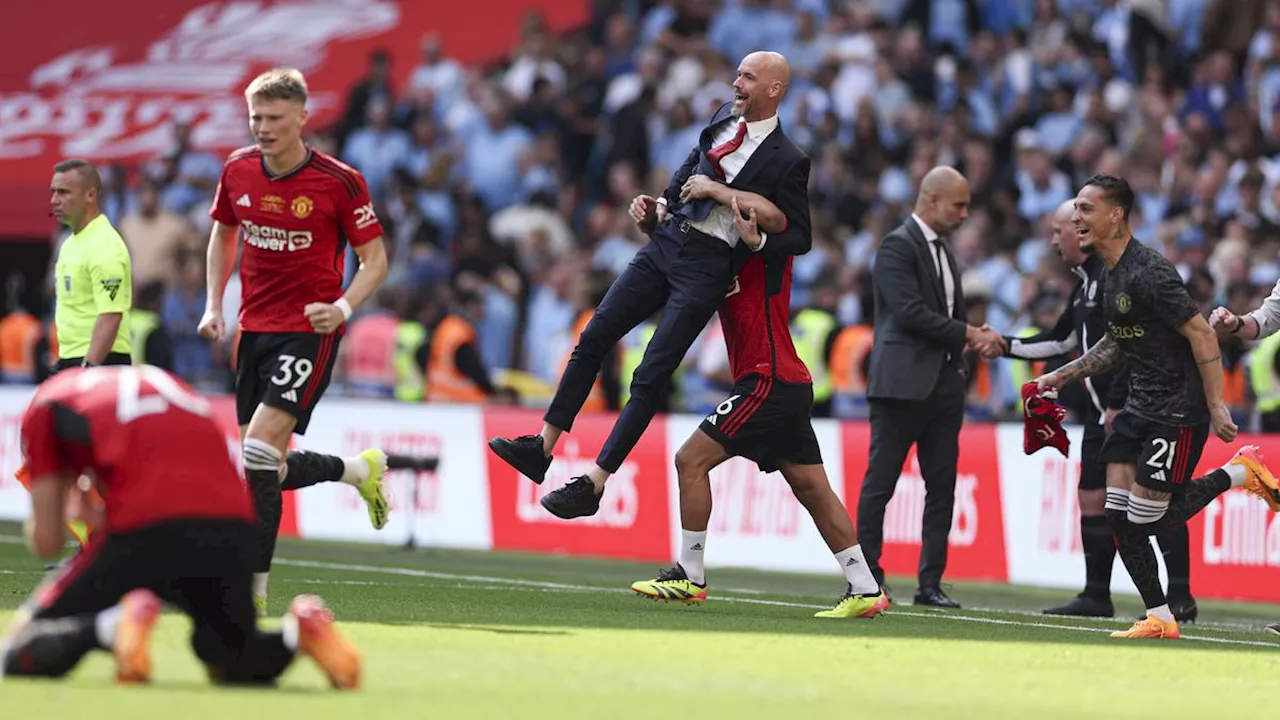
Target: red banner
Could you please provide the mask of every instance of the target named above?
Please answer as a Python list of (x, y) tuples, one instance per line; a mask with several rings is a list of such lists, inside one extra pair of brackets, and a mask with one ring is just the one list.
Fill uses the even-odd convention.
[(61, 3), (5, 3), (6, 40), (0, 48), (0, 237), (46, 237), (53, 227), (48, 216), (48, 185), (53, 164), (67, 157), (130, 163), (163, 155), (170, 147), (174, 121), (190, 121), (196, 148), (223, 152), (248, 143), (242, 88), (259, 72), (274, 66), (298, 67), (306, 74), (312, 95), (309, 105), (312, 127), (324, 127), (342, 111), (347, 92), (366, 73), (368, 53), (379, 47), (391, 52), (396, 89), (416, 65), (423, 33), (440, 33), (445, 54), (463, 63), (500, 59), (515, 45), (527, 12), (540, 11), (553, 32), (583, 24), (588, 5), (580, 0), (474, 0), (464, 4), (399, 0), (260, 0), (252, 3), (209, 0), (118, 0), (109, 3), (71, 0)]
[[(952, 527), (949, 538), (949, 554), (944, 578), (960, 580), (1007, 581), (998, 456), (995, 425), (966, 425), (961, 433)], [(889, 575), (917, 576), (923, 513), (926, 491), (914, 445), (908, 455), (893, 498), (886, 509), (881, 565)], [(871, 435), (869, 423), (841, 423), (846, 503), (852, 516), (856, 519), (862, 483), (867, 470)]]
[[(668, 488), (669, 457), (663, 416), (656, 417), (618, 472), (611, 477), (599, 511), (593, 516), (564, 521), (550, 514), (540, 504), (540, 498), (590, 470), (617, 417), (613, 414), (583, 414), (578, 418), (573, 432), (562, 437), (544, 484), (538, 485), (521, 475), (492, 453), (487, 451), (493, 549), (552, 552), (579, 555), (668, 562), (671, 558), (670, 503)], [(511, 437), (529, 433), (541, 426), (541, 416), (534, 412), (485, 410), (485, 435)]]

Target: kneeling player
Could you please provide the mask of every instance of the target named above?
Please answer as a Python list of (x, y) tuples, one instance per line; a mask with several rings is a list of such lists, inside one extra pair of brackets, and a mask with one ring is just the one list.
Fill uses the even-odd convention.
[[(789, 254), (806, 248), (772, 248), (773, 256), (752, 255), (719, 310), (735, 385), (729, 397), (707, 417), (674, 457), (679, 480), (682, 539), (679, 563), (652, 580), (636, 582), (631, 587), (638, 594), (665, 600), (700, 603), (708, 597), (703, 560), (712, 505), (709, 472), (733, 455), (754, 460), (763, 472), (780, 471), (813, 520), (847, 578), (847, 589), (835, 608), (817, 613), (818, 618), (870, 618), (884, 611), (890, 603), (867, 566), (848, 512), (830, 486), (810, 419), (814, 396), (809, 372), (797, 354), (788, 330), (792, 260)], [(736, 214), (741, 236), (756, 232), (754, 225)]]
[(36, 591), (15, 622), (0, 653), (0, 672), (9, 676), (63, 677), (93, 648), (114, 652), (119, 681), (142, 682), (150, 679), (149, 637), (164, 601), (177, 606), (194, 620), (193, 648), (217, 683), (271, 684), (300, 652), (313, 658), (336, 688), (357, 688), (361, 673), (361, 656), (337, 633), (332, 616), (318, 597), (295, 597), (279, 634), (258, 632), (250, 583), (256, 547), (253, 506), (228, 454), (223, 433), (210, 416), (210, 404), (174, 377), (152, 366), (95, 368), (63, 372), (40, 386), (22, 421), (21, 440), (31, 474), (32, 517), (27, 524), (28, 544), (38, 557), (52, 557), (63, 547), (65, 499), (81, 472), (94, 477), (105, 502), (103, 522), (82, 553)]

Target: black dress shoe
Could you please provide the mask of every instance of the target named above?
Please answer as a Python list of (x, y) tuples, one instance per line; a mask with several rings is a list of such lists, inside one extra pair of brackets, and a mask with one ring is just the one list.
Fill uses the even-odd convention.
[(545, 475), (552, 462), (552, 458), (546, 455), (543, 448), (543, 438), (539, 435), (528, 435), (510, 439), (499, 437), (489, 440), (489, 447), (501, 459), (537, 484), (541, 484), (545, 480)]
[(958, 609), (962, 606), (950, 598), (938, 587), (922, 587), (917, 590), (912, 604), (945, 608)]
[(552, 514), (563, 519), (570, 519), (593, 515), (599, 510), (601, 495), (596, 494), (592, 481), (586, 476), (579, 476), (568, 484), (550, 493), (542, 498), (540, 502), (543, 507)]
[(1101, 599), (1082, 593), (1063, 605), (1043, 609), (1042, 613), (1048, 615), (1064, 616), (1109, 618), (1114, 617), (1114, 605), (1110, 599)]

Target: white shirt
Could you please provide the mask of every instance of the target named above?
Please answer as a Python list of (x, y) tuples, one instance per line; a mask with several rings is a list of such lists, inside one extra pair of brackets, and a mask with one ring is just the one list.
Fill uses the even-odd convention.
[[(724, 183), (731, 183), (745, 166), (755, 150), (759, 148), (763, 141), (779, 124), (776, 114), (766, 119), (753, 122), (746, 122), (747, 132), (740, 146), (733, 152), (721, 158), (720, 166), (724, 173)], [(740, 241), (731, 206), (717, 205), (703, 221), (689, 223), (697, 230), (723, 240), (732, 247)], [(739, 124), (746, 121), (737, 118), (737, 122), (724, 122), (723, 126), (713, 137), (710, 148), (715, 148), (731, 140), (737, 133)]]
[[(1278, 282), (1271, 293), (1259, 308), (1250, 313), (1245, 317), (1252, 316), (1257, 323), (1259, 328), (1258, 340), (1267, 337), (1280, 331), (1280, 282)], [(1246, 332), (1245, 338), (1249, 337)]]
[(946, 257), (946, 250), (941, 245), (941, 238), (931, 227), (915, 214), (913, 213), (912, 218), (921, 229), (929, 246), (929, 253), (935, 265), (935, 269), (943, 281), (944, 291), (947, 307), (948, 317), (954, 317), (955, 280), (951, 273), (950, 264), (944, 261), (940, 263), (939, 250), (943, 252), (942, 258)]

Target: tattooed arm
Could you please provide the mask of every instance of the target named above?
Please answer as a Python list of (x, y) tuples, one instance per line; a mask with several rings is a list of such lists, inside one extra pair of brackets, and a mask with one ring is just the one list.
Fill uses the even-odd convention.
[(1078, 359), (1038, 379), (1039, 385), (1060, 388), (1070, 383), (1092, 376), (1108, 372), (1119, 365), (1122, 357), (1118, 346), (1109, 333), (1098, 342)]

